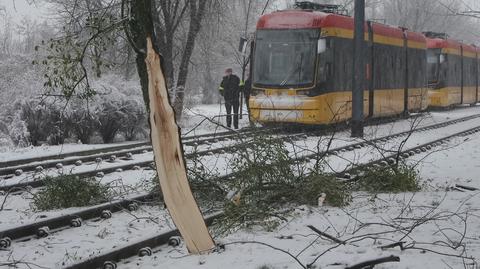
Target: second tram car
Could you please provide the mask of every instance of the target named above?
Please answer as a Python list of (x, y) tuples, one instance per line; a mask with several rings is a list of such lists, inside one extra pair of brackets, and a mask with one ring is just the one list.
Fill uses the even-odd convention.
[(434, 108), (445, 108), (461, 104), (476, 104), (479, 100), (478, 92), (479, 88), (479, 50), (475, 47), (447, 38), (445, 34), (428, 32), (424, 34), (427, 36), (427, 59), (428, 79), (430, 106)]
[[(351, 118), (351, 100), (353, 52), (353, 35), (354, 23), (353, 18), (337, 14), (308, 10), (289, 10), (276, 12), (262, 16), (258, 22), (253, 51), (252, 68), (252, 90), (250, 100), (251, 119), (262, 123), (277, 122), (275, 123), (290, 122), (304, 124), (329, 124), (345, 121)], [(368, 43), (366, 82), (364, 96), (364, 113), (366, 117), (380, 117), (397, 115), (411, 111), (418, 111), (426, 109), (428, 105), (427, 72), (427, 41), (424, 35), (403, 29), (376, 23), (368, 22), (365, 27), (365, 39)]]

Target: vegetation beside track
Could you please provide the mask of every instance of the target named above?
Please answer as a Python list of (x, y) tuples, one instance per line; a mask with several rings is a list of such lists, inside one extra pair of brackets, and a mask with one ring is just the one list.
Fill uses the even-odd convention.
[(418, 172), (414, 167), (404, 163), (400, 163), (392, 166), (373, 166), (365, 169), (356, 184), (356, 189), (374, 193), (388, 193), (411, 192), (415, 192), (421, 190), (421, 186)]
[(41, 211), (73, 207), (81, 207), (95, 205), (107, 201), (110, 197), (110, 192), (107, 186), (104, 185), (99, 182), (93, 177), (87, 177), (83, 178), (73, 175), (63, 175), (56, 177), (49, 177), (45, 178), (45, 187), (33, 196), (33, 204), (36, 209)]

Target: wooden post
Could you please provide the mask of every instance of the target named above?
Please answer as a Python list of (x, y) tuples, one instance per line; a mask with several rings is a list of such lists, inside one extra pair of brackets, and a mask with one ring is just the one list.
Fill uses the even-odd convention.
[(192, 193), (187, 177), (185, 163), (179, 129), (176, 123), (174, 111), (170, 103), (168, 96), (165, 78), (161, 68), (160, 57), (153, 48), (151, 39), (147, 37), (147, 50), (146, 63), (148, 75), (148, 89), (150, 101), (150, 113), (151, 137), (156, 166), (157, 171), (165, 203), (174, 222), (185, 242), (187, 248), (190, 253), (197, 254), (208, 252), (212, 250), (215, 246), (214, 242), (209, 232), (202, 215)]

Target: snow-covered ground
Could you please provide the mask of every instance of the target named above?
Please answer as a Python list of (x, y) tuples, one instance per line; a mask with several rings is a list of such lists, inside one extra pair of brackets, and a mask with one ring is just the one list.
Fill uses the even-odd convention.
[[(119, 268), (227, 268), (259, 268), (266, 264), (270, 268), (298, 268), (314, 261), (317, 256), (326, 251), (314, 264), (319, 268), (341, 268), (362, 261), (392, 255), (400, 256), (401, 262), (382, 265), (375, 268), (457, 268), (471, 262), (451, 255), (480, 258), (479, 220), (476, 214), (480, 207), (480, 192), (445, 191), (449, 187), (456, 183), (480, 188), (480, 182), (476, 176), (480, 171), (480, 133), (468, 136), (452, 139), (448, 144), (429, 152), (413, 156), (409, 160), (416, 164), (425, 186), (421, 193), (414, 193), (367, 195), (363, 193), (355, 193), (353, 202), (346, 208), (318, 207), (297, 207), (289, 222), (270, 232), (259, 229), (242, 231), (226, 236), (215, 237), (217, 241), (227, 244), (224, 252), (203, 256), (189, 256), (184, 246), (176, 248), (166, 247), (157, 248), (152, 257), (132, 258), (128, 264), (120, 264)], [(116, 214), (111, 220), (89, 221), (82, 228), (60, 231), (44, 239), (15, 243), (8, 250), (0, 251), (0, 263), (20, 260), (48, 268), (57, 268), (155, 234), (170, 228), (171, 224), (165, 210), (157, 207), (142, 207), (138, 214), (132, 215), (127, 212)], [(40, 218), (51, 217), (74, 212), (76, 208), (46, 212), (36, 212), (30, 205), (31, 194), (8, 196), (0, 213), (0, 230), (34, 222)], [(480, 106), (443, 112), (433, 112), (414, 119), (408, 119), (366, 128), (367, 138), (379, 137), (411, 129), (412, 124), (418, 127), (478, 114)], [(397, 146), (404, 138), (400, 137), (379, 145), (382, 149), (366, 147), (351, 151), (339, 152), (339, 156), (329, 156), (330, 169), (337, 171), (342, 170), (352, 163), (366, 162)], [(141, 190), (142, 183), (154, 177), (154, 170), (134, 170), (106, 174), (102, 182), (116, 186), (116, 190), (122, 195)], [(453, 133), (480, 125), (480, 117), (465, 122), (432, 130), (412, 134), (404, 148), (409, 148)], [(194, 129), (189, 135), (225, 130), (195, 113), (203, 113), (211, 117), (220, 114), (219, 105), (199, 107), (189, 113), (193, 123), (189, 127)], [(126, 163), (151, 160), (151, 153), (135, 154), (133, 161), (118, 160), (113, 163), (104, 162), (100, 164), (92, 163), (76, 167), (64, 166), (63, 171), (87, 171)], [(216, 170), (221, 175), (229, 172), (229, 154), (202, 157), (209, 169)], [(328, 138), (316, 136), (294, 142), (297, 148), (305, 149), (298, 154), (311, 153), (321, 139), (328, 142)], [(346, 130), (335, 134), (331, 147), (348, 145), (360, 141), (350, 138)], [(318, 237), (307, 225), (311, 225), (347, 243), (340, 245)], [(402, 251), (397, 248), (383, 250), (378, 247), (400, 240), (406, 242), (405, 246), (429, 249), (407, 249)], [(34, 179), (32, 173), (5, 180), (0, 184), (10, 184)], [(32, 150), (24, 156), (45, 152), (56, 154), (59, 148), (45, 148), (41, 150)], [(464, 243), (466, 252), (446, 247), (446, 243), (451, 245), (457, 242)], [(415, 227), (415, 217), (429, 216), (433, 219)], [(248, 126), (248, 119), (241, 120), (241, 126)], [(226, 141), (214, 146), (229, 145), (233, 141)], [(45, 172), (54, 175), (58, 170), (53, 169)], [(279, 248), (298, 258), (298, 262)], [(0, 205), (4, 200), (6, 195), (0, 195)], [(28, 268), (27, 264), (17, 264), (21, 268)], [(201, 146), (198, 150), (205, 150), (210, 146)], [(193, 127), (203, 121), (197, 129)], [(429, 250), (445, 254), (440, 255)]]
[[(479, 268), (471, 258), (478, 260), (480, 256), (480, 191), (445, 191), (455, 183), (480, 188), (480, 181), (477, 176), (480, 172), (480, 133), (464, 138), (453, 139), (443, 150), (417, 155), (410, 160), (417, 163), (422, 182), (426, 185), (425, 190), (417, 193), (379, 194), (375, 196), (356, 192), (353, 202), (347, 208), (317, 207), (298, 207), (290, 221), (272, 232), (261, 230), (244, 230), (224, 237), (216, 238), (218, 242), (227, 244), (224, 252), (200, 256), (189, 255), (184, 247), (177, 248), (167, 247), (160, 248), (152, 257), (134, 258), (135, 266), (127, 264), (119, 268), (156, 268), (160, 266), (167, 268), (261, 268), (264, 264), (271, 268), (303, 268), (296, 260), (284, 252), (288, 252), (306, 266), (320, 256), (314, 264), (319, 268), (342, 268), (364, 261), (394, 255), (400, 257), (400, 262), (384, 264), (374, 268)], [(306, 226), (310, 225), (347, 243), (344, 245), (335, 243), (319, 236)], [(379, 247), (404, 240), (405, 251), (397, 248), (382, 249)]]
[[(182, 120), (180, 124), (182, 128), (182, 134), (190, 136), (191, 135), (198, 135), (208, 133), (223, 132), (229, 130), (226, 126), (226, 107), (222, 104), (215, 104), (211, 105), (201, 105), (185, 110)], [(242, 119), (239, 119), (239, 128), (249, 127), (249, 120), (247, 115), (247, 110), (246, 106), (243, 106), (243, 115)], [(232, 129), (233, 127), (233, 115), (232, 117)]]

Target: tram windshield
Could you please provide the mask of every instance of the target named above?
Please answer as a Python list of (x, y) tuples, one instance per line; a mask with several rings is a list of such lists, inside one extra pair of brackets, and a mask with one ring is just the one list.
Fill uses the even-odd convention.
[(255, 47), (253, 77), (253, 83), (258, 86), (268, 86), (280, 88), (285, 88), (295, 86), (305, 86), (312, 85), (314, 81), (315, 69), (315, 63), (317, 51), (317, 44), (319, 36), (319, 29), (292, 29), (287, 30), (257, 30)]

